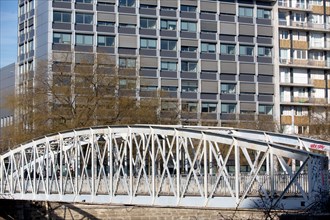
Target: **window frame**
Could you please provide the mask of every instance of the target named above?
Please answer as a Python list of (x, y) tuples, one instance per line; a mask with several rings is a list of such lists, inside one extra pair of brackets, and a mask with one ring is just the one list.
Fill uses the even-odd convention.
[[(140, 20), (140, 28), (149, 29), (157, 29), (157, 19), (153, 18), (149, 18), (141, 17)], [(147, 25), (146, 26), (142, 26), (142, 21), (145, 20)], [(149, 26), (149, 24), (152, 20), (154, 23), (154, 25), (153, 26)]]
[(157, 39), (149, 38), (140, 38), (140, 48), (143, 49), (156, 49), (157, 47)]
[(181, 31), (190, 32), (197, 32), (197, 22), (187, 21), (181, 21)]
[[(181, 63), (181, 71), (186, 72), (197, 73), (198, 66), (198, 62), (194, 61), (188, 61), (182, 60)], [(184, 68), (185, 67), (187, 68)]]
[[(114, 36), (104, 35), (98, 35), (97, 38), (97, 46), (100, 47), (100, 46), (103, 47), (114, 47), (115, 42), (115, 38)], [(100, 44), (100, 39), (103, 38), (104, 38), (104, 45)], [(112, 42), (109, 46), (107, 40), (110, 39), (111, 39)]]
[[(239, 45), (239, 55), (242, 56), (254, 56), (254, 46), (250, 45)], [(253, 53), (249, 53), (249, 49), (250, 51)], [(244, 52), (243, 50), (244, 48)], [(243, 52), (245, 53), (242, 53)]]
[[(53, 44), (68, 44), (70, 45), (72, 41), (72, 35), (73, 34), (69, 33), (53, 32)], [(54, 41), (55, 35), (56, 35), (59, 34), (60, 36), (60, 42), (56, 42)], [(63, 38), (64, 35), (68, 35), (70, 40), (68, 41), (64, 41)]]
[[(71, 23), (72, 19), (72, 14), (71, 12), (55, 11), (53, 13), (53, 22), (60, 23)], [(65, 21), (64, 16), (65, 15), (69, 15), (69, 20), (67, 21)], [(58, 15), (59, 13), (60, 18), (59, 20), (55, 19), (57, 13)]]
[[(75, 23), (78, 24), (89, 25), (93, 25), (94, 17), (94, 15), (90, 13), (83, 13), (79, 12), (75, 14)], [(78, 22), (78, 16), (82, 16), (82, 20), (83, 20), (82, 22)], [(89, 18), (91, 18), (91, 20), (86, 20)]]

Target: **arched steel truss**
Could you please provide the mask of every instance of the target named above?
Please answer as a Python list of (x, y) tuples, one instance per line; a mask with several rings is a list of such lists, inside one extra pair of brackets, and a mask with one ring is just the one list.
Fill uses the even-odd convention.
[(264, 132), (264, 138), (234, 129), (209, 129), (202, 127), (157, 126), (138, 125), (134, 126), (100, 127), (68, 131), (52, 135), (23, 144), (1, 156), (0, 167), (0, 197), (9, 199), (101, 203), (170, 206), (241, 208), (277, 208), (296, 209), (303, 208), (320, 199), (320, 195), (328, 195), (328, 161), (326, 156), (290, 147), (284, 145), (285, 141), (274, 141)]

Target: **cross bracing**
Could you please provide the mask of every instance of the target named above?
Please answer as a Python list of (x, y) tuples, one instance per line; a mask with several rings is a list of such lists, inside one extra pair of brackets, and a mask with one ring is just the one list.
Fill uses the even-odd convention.
[(63, 132), (27, 142), (1, 156), (0, 173), (0, 193), (2, 198), (11, 199), (122, 204), (193, 207), (254, 208), (303, 208), (313, 203), (323, 195), (328, 195), (328, 162), (327, 157), (304, 150), (293, 148), (267, 138), (256, 137), (244, 132), (208, 129), (201, 127), (137, 125), (133, 126), (112, 126), (89, 128)]

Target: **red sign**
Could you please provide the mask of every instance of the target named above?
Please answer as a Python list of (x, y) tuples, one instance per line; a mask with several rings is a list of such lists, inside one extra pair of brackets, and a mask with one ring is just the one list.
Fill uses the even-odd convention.
[(312, 149), (323, 150), (325, 149), (325, 146), (321, 144), (310, 144), (310, 148)]

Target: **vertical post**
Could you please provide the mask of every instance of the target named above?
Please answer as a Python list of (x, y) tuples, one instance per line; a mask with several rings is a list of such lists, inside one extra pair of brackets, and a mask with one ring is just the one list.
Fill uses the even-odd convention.
[(4, 193), (3, 188), (3, 170), (4, 166), (3, 162), (4, 164), (3, 159), (3, 158), (0, 154), (0, 192), (3, 193)]
[(60, 190), (59, 194), (62, 195), (63, 195), (63, 167), (62, 163), (63, 157), (63, 141), (61, 133), (60, 135), (60, 161), (59, 159), (60, 163), (60, 170), (59, 174), (60, 178)]
[(95, 171), (96, 167), (95, 160), (95, 144), (94, 135), (92, 131), (92, 129), (90, 129), (90, 135), (91, 151), (91, 170), (92, 176), (88, 178), (91, 178), (92, 187), (91, 194), (92, 198), (94, 197), (95, 193)]
[(177, 203), (179, 202), (180, 196), (180, 160), (179, 143), (179, 138), (177, 130), (175, 130), (176, 142), (176, 166), (177, 188)]
[(274, 168), (275, 170), (274, 163), (274, 156), (272, 148), (270, 148), (269, 155), (266, 156), (269, 157), (270, 161), (270, 177), (271, 193), (271, 198), (273, 198), (275, 191), (274, 193), (275, 187), (275, 177)]
[(12, 152), (11, 151), (10, 158), (11, 158), (10, 161), (10, 189), (11, 193), (14, 193), (14, 182), (13, 178), (14, 180), (13, 173), (13, 167), (14, 169), (13, 164), (14, 157)]
[(132, 157), (133, 159), (132, 150), (133, 146), (132, 145), (132, 134), (130, 126), (128, 129), (129, 133), (129, 166), (130, 188), (130, 195), (132, 200), (133, 196), (133, 166)]
[(153, 131), (153, 128), (151, 131), (152, 138), (152, 142), (151, 151), (152, 159), (151, 157), (152, 164), (151, 169), (152, 167), (152, 192), (153, 202), (155, 198), (155, 170), (156, 161), (155, 160), (155, 148), (154, 144), (155, 140), (154, 140), (155, 135)]
[[(204, 194), (206, 200), (208, 196), (208, 171), (207, 154), (207, 146), (204, 134), (203, 132), (202, 138), (203, 137), (204, 153)], [(209, 148), (211, 148), (211, 146), (209, 143)]]
[(37, 192), (36, 191), (36, 152), (37, 148), (35, 143), (33, 140), (33, 191), (36, 195)]
[[(46, 145), (45, 143), (46, 147), (45, 145), (46, 149), (44, 150), (46, 150), (45, 155), (46, 153), (46, 167), (45, 165), (46, 169), (46, 194), (47, 196), (50, 192), (49, 187), (49, 141), (47, 137), (46, 138)], [(23, 169), (24, 167), (22, 163)]]
[(109, 159), (110, 163), (109, 161), (110, 177), (110, 195), (112, 199), (113, 193), (113, 154), (112, 137), (112, 132), (110, 128), (109, 129), (109, 151), (110, 157)]
[[(20, 152), (21, 158), (21, 194), (25, 193), (24, 192), (24, 179), (25, 181), (24, 172), (24, 158), (23, 154), (24, 150), (21, 148)], [(2, 175), (0, 178), (1, 179), (2, 179)], [(48, 187), (47, 188), (48, 190)]]
[(234, 139), (235, 149), (235, 184), (236, 198), (236, 202), (238, 205), (239, 199), (239, 195), (240, 185), (239, 187), (240, 182), (239, 177), (240, 179), (240, 164), (239, 145), (238, 147), (236, 139)]

